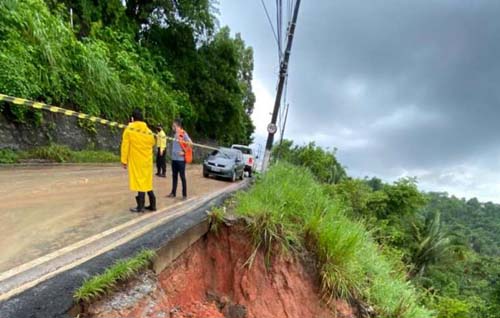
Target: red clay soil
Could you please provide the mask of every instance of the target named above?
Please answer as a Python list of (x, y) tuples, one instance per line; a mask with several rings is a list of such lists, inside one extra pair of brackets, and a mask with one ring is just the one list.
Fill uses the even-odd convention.
[(319, 318), (328, 317), (351, 318), (356, 317), (354, 311), (347, 303), (339, 301), (328, 307), (320, 299), (317, 286), (317, 275), (300, 261), (279, 257), (272, 259), (270, 268), (266, 268), (262, 251), (257, 253), (253, 265), (249, 268), (244, 265), (252, 251), (248, 237), (244, 235), (240, 227), (223, 227), (217, 235), (210, 234), (205, 238), (201, 239), (187, 250), (168, 268), (154, 279), (154, 288), (130, 303), (110, 306), (110, 299), (96, 303), (89, 308), (89, 316), (97, 318), (112, 318), (125, 317), (136, 318), (149, 317), (154, 318), (268, 318), (275, 317), (298, 318)]

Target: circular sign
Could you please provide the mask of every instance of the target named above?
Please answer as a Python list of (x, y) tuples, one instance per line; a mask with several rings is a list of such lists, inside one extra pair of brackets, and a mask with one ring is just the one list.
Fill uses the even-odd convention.
[(267, 127), (267, 131), (271, 134), (272, 134), (276, 133), (277, 129), (277, 128), (276, 124), (270, 123)]

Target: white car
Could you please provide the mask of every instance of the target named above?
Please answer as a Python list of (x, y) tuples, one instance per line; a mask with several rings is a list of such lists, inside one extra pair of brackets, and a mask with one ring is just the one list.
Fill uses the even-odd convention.
[(256, 161), (253, 154), (253, 149), (248, 146), (235, 144), (231, 146), (232, 149), (236, 149), (241, 151), (243, 154), (243, 160), (245, 164), (245, 166), (244, 171), (248, 172), (248, 176), (251, 177), (256, 168)]

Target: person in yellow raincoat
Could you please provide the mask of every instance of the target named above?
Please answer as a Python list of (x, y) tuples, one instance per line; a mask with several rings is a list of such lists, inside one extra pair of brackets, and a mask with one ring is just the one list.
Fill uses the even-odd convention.
[[(144, 212), (144, 208), (151, 211), (156, 211), (156, 198), (153, 191), (153, 148), (155, 144), (155, 139), (147, 125), (144, 121), (143, 116), (140, 110), (134, 110), (131, 117), (131, 121), (123, 133), (121, 148), (121, 161), (123, 168), (128, 170), (130, 190), (139, 192), (136, 197), (137, 207), (129, 210), (132, 212)], [(145, 193), (148, 194), (150, 205), (145, 208)]]
[(156, 175), (165, 178), (166, 176), (166, 154), (167, 138), (165, 133), (161, 124), (160, 123), (157, 127), (156, 143), (157, 151), (156, 163), (157, 167), (157, 171)]

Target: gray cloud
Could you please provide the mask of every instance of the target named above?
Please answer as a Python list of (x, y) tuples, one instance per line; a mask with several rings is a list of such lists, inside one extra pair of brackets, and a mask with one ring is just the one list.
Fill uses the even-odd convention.
[[(449, 174), (456, 170), (459, 176), (468, 169), (467, 178), (478, 190), (484, 174), (500, 168), (496, 149), (500, 143), (500, 130), (497, 124), (500, 113), (500, 3), (496, 1), (346, 1), (303, 1), (290, 65), (289, 97), (291, 108), (287, 136), (302, 142), (314, 138), (322, 145), (339, 148), (339, 156), (352, 172), (360, 175), (375, 174), (391, 179), (405, 173), (420, 175), (429, 187), (449, 188), (451, 193), (455, 184)], [(230, 25), (234, 31), (241, 31), (246, 41), (256, 49), (256, 66), (255, 77), (269, 87), (269, 92), (274, 94), (277, 69), (275, 45), (259, 1), (226, 1), (221, 2), (222, 22)], [(271, 8), (275, 2), (266, 1)]]

